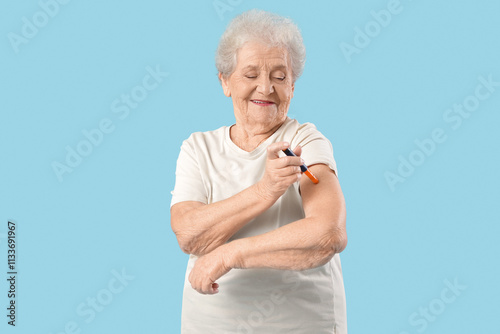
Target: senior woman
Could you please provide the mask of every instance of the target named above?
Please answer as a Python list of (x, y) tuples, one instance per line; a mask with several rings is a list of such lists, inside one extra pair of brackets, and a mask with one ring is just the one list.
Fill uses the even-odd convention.
[[(213, 131), (193, 133), (182, 145), (177, 164), (176, 181), (171, 204), (171, 225), (182, 251), (189, 254), (183, 297), (182, 333), (347, 333), (345, 297), (339, 254), (346, 247), (345, 206), (330, 142), (310, 123), (301, 124), (287, 116), (295, 82), (302, 72), (305, 61), (305, 50), (299, 30), (291, 20), (263, 11), (251, 10), (234, 18), (222, 36), (216, 54), (216, 64), (224, 94), (232, 99), (236, 123)], [(300, 166), (304, 161), (319, 180), (317, 184), (302, 176)], [(293, 149), (297, 157), (285, 156), (282, 151), (287, 148)]]

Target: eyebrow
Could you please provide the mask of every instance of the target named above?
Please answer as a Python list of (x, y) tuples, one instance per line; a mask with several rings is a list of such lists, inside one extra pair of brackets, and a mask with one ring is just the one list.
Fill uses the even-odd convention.
[[(242, 71), (249, 70), (254, 70), (259, 68), (259, 66), (253, 65), (249, 65), (243, 68), (242, 67)], [(285, 70), (288, 68), (284, 65), (277, 65), (271, 69), (272, 71), (277, 70)]]

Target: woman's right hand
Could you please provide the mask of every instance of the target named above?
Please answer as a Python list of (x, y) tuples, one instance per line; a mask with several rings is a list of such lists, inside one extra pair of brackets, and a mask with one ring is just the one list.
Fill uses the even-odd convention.
[(267, 151), (267, 156), (265, 172), (261, 180), (257, 184), (260, 193), (264, 198), (275, 201), (282, 195), (283, 195), (290, 185), (300, 180), (301, 176), (301, 171), (300, 166), (304, 163), (300, 157), (302, 151), (300, 146), (297, 146), (294, 151), (297, 157), (289, 156), (279, 157), (278, 152), (290, 147), (288, 142), (277, 142), (268, 146)]

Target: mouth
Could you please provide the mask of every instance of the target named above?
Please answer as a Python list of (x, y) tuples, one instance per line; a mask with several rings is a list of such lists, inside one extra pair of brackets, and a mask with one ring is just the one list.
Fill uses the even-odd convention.
[(259, 106), (267, 106), (274, 105), (275, 103), (271, 101), (263, 100), (249, 100), (254, 104), (255, 104)]

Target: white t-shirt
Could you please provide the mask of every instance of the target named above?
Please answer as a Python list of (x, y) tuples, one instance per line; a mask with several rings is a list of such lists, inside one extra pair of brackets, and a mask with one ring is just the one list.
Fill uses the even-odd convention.
[[(217, 281), (220, 286), (218, 295), (202, 295), (191, 287), (187, 278), (198, 256), (190, 255), (185, 278), (182, 311), (182, 334), (233, 333), (302, 333), (306, 334), (347, 333), (345, 295), (339, 253), (326, 264), (317, 268), (300, 271), (269, 269), (233, 269)], [(177, 164), (175, 185), (171, 205), (184, 201), (198, 201), (209, 204), (228, 198), (258, 182), (264, 174), (268, 146), (273, 142), (288, 141), (292, 149), (298, 145), (302, 146), (302, 157), (307, 165), (322, 163), (328, 165), (338, 176), (331, 143), (310, 123), (299, 124), (296, 120), (288, 118), (283, 125), (254, 151), (246, 152), (233, 143), (229, 134), (230, 127), (225, 126), (213, 131), (193, 133), (182, 145)], [(229, 241), (262, 234), (303, 218), (304, 214), (297, 181), (264, 213), (252, 220), (236, 233)]]

